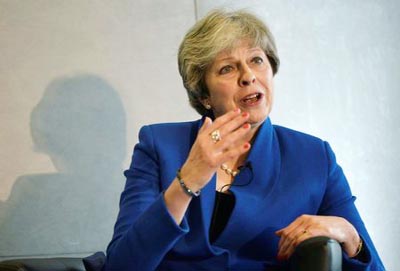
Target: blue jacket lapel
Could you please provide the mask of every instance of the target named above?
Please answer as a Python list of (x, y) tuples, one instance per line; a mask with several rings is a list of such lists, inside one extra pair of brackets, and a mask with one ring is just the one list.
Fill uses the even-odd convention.
[(272, 125), (269, 117), (260, 128), (248, 157), (246, 166), (236, 178), (231, 190), (235, 196), (235, 206), (230, 219), (225, 229), (217, 240), (215, 245), (225, 246), (229, 246), (230, 248), (239, 247), (252, 238), (265, 228), (265, 223), (261, 223), (265, 218), (265, 211), (271, 203), (268, 196), (271, 192), (278, 179), (280, 166), (280, 158), (279, 145)]

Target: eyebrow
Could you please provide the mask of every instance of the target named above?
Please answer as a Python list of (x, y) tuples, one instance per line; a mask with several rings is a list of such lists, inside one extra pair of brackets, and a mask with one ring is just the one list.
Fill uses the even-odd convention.
[(251, 48), (247, 51), (253, 52), (254, 51), (262, 51), (263, 53), (263, 50), (262, 49), (258, 47), (253, 47), (255, 48)]
[[(219, 61), (225, 61), (234, 59), (234, 57), (228, 56), (226, 57), (221, 58), (217, 58), (214, 60)], [(260, 48), (254, 47), (256, 48), (251, 48), (246, 51), (252, 53), (256, 51), (260, 51), (262, 52), (264, 51)]]

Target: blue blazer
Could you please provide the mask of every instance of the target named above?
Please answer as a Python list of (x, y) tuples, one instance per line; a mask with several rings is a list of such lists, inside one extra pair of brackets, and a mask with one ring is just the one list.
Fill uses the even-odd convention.
[(157, 124), (143, 127), (139, 134), (139, 142), (135, 147), (131, 166), (125, 173), (127, 180), (120, 202), (120, 210), (114, 231), (114, 235), (107, 249), (106, 271), (153, 270), (286, 270), (286, 263), (276, 260), (279, 239), (274, 232), (285, 227), (302, 214), (312, 214), (344, 217), (356, 227), (366, 246), (367, 260), (366, 264), (349, 258), (343, 253), (344, 265), (343, 270), (385, 270), (354, 204), (355, 197), (351, 193), (348, 183), (328, 143), (315, 137), (271, 124), (269, 117), (260, 128), (247, 159), (246, 167), (236, 177), (231, 190), (235, 197), (235, 206), (225, 229), (214, 243), (209, 243), (209, 231), (215, 198), (216, 176), (202, 189), (201, 196), (192, 200), (181, 224), (177, 225), (167, 210), (163, 197), (163, 192), (175, 178), (177, 169), (183, 166), (203, 120), (181, 123)]

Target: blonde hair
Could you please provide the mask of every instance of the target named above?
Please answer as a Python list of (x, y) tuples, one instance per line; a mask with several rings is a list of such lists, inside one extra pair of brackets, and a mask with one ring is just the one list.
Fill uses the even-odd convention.
[(204, 81), (204, 77), (207, 69), (213, 62), (217, 54), (223, 50), (232, 49), (241, 41), (245, 40), (249, 42), (252, 47), (259, 47), (263, 49), (270, 62), (274, 76), (277, 72), (279, 67), (279, 60), (275, 43), (273, 36), (267, 26), (259, 19), (254, 15), (243, 10), (239, 11), (229, 12), (222, 10), (214, 10), (196, 23), (186, 34), (180, 46), (178, 54), (178, 64), (184, 87), (186, 88), (191, 106), (201, 115), (212, 115), (211, 110), (207, 110), (201, 102), (207, 98), (209, 94)]

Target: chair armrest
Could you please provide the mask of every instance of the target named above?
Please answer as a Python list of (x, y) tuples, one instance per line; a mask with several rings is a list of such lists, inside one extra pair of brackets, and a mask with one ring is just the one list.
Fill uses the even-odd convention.
[(323, 236), (319, 236), (308, 239), (299, 244), (290, 259), (290, 271), (342, 271), (342, 250), (340, 244), (335, 240)]
[(86, 271), (82, 261), (82, 258), (41, 258), (36, 259), (32, 258), (33, 259), (21, 259), (9, 260), (0, 262), (0, 271)]

